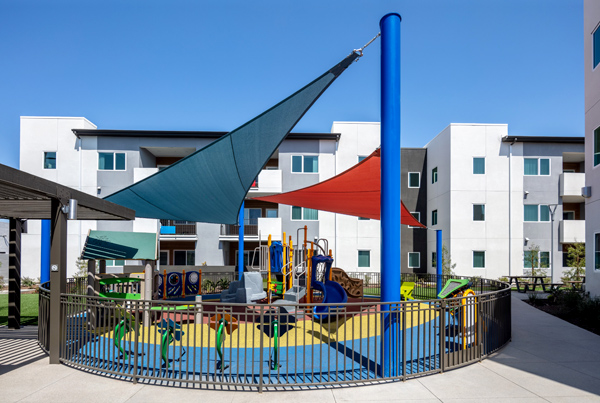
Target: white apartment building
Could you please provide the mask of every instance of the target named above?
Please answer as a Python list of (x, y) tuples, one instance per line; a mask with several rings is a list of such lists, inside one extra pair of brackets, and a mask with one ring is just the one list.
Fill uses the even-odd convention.
[[(524, 258), (533, 244), (539, 247), (539, 260), (550, 267), (553, 258), (553, 278), (559, 280), (566, 262), (566, 249), (570, 243), (585, 241), (585, 221), (580, 188), (584, 181), (583, 167), (584, 153), (583, 138), (571, 137), (535, 137), (509, 136), (507, 124), (451, 124), (427, 144), (427, 171), (430, 176), (427, 186), (427, 226), (433, 229), (442, 229), (444, 242), (456, 267), (456, 274), (489, 278), (523, 274), (525, 267)], [(435, 250), (435, 233), (428, 231), (428, 250), (431, 255)], [(435, 271), (430, 257), (428, 271)]]
[(593, 0), (584, 0), (584, 31), (585, 111), (585, 139), (586, 171), (585, 184), (588, 197), (585, 202), (586, 218), (586, 260), (586, 290), (595, 296), (600, 296), (600, 28), (600, 2)]
[[(531, 244), (539, 245), (543, 262), (554, 259), (555, 280), (563, 269), (563, 250), (569, 243), (585, 240), (581, 188), (583, 184), (583, 138), (563, 137), (510, 137), (507, 125), (479, 124), (451, 124), (421, 149), (402, 149), (402, 200), (409, 210), (431, 229), (442, 229), (444, 241), (456, 266), (455, 273), (491, 278), (524, 273), (523, 257)], [(330, 133), (292, 133), (287, 137), (259, 175), (245, 202), (245, 264), (252, 264), (253, 250), (271, 234), (276, 241), (284, 231), (297, 242), (298, 229), (307, 225), (309, 239), (326, 238), (337, 266), (349, 272), (357, 271), (380, 272), (380, 221), (253, 200), (249, 198), (296, 190), (323, 181), (345, 171), (373, 152), (380, 145), (379, 122), (334, 122)], [(102, 130), (84, 118), (42, 117), (22, 117), (20, 164), (22, 170), (103, 198), (144, 178), (207, 145), (224, 134), (220, 132), (178, 132)], [(162, 265), (236, 266), (238, 254), (238, 226), (161, 220), (160, 255)], [(434, 272), (435, 235), (433, 231), (402, 227), (402, 272)], [(68, 273), (72, 275), (89, 229), (124, 231), (155, 232), (159, 227), (158, 220), (137, 219), (133, 222), (69, 221)], [(30, 220), (22, 239), (23, 249), (22, 268), (24, 276), (39, 277), (41, 223)], [(127, 262), (110, 262), (115, 270)], [(554, 222), (550, 215), (551, 208), (554, 212)]]

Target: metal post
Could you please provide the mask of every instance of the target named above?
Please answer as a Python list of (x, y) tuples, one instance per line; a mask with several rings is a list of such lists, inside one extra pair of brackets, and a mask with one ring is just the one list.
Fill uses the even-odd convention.
[(8, 329), (20, 329), (21, 287), (21, 243), (22, 221), (18, 219), (12, 218), (9, 224), (10, 229), (9, 240), (9, 288), (8, 325)]
[[(142, 297), (146, 302), (152, 300), (152, 296), (154, 288), (153, 285), (154, 273), (156, 264), (156, 260), (144, 260), (144, 291)], [(148, 327), (150, 326), (151, 320), (149, 307), (144, 302), (144, 307), (143, 326)]]
[(553, 257), (554, 247), (553, 243), (554, 243), (553, 233), (554, 223), (554, 216), (557, 206), (558, 205), (549, 205), (548, 207), (550, 212), (551, 218), (551, 233), (550, 254), (550, 271), (551, 283), (554, 283), (554, 261)]
[(442, 255), (443, 249), (442, 244), (443, 246), (442, 235), (442, 230), (436, 230), (436, 270), (437, 278), (436, 285), (437, 283), (436, 291), (436, 295), (439, 295), (442, 289), (443, 273), (443, 268), (442, 266), (443, 262)]
[(61, 293), (66, 293), (66, 266), (67, 236), (67, 216), (61, 210), (62, 205), (59, 200), (52, 199), (51, 206), (51, 238), (50, 261), (50, 325), (49, 359), (50, 364), (60, 364), (61, 331), (64, 320), (61, 314)]
[(41, 256), (40, 279), (40, 284), (50, 281), (50, 234), (51, 224), (50, 220), (42, 220), (41, 235)]
[(239, 213), (239, 231), (238, 254), (238, 281), (242, 281), (244, 262), (244, 216), (245, 202), (242, 202)]
[[(401, 16), (396, 13), (389, 13), (380, 20), (381, 35), (381, 219), (381, 302), (388, 302), (400, 301), (401, 243), (400, 193), (401, 173), (400, 124), (400, 28)], [(390, 305), (383, 305), (381, 311), (385, 312), (382, 318), (383, 334), (381, 350), (382, 376), (395, 376), (395, 366), (396, 348), (395, 337), (398, 325), (395, 321), (395, 315), (390, 315)]]

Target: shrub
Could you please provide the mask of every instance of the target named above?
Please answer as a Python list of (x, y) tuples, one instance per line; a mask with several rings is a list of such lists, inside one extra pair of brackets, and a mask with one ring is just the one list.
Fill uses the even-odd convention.
[(4, 289), (5, 285), (5, 281), (3, 276), (0, 276), (0, 291)]
[(371, 278), (370, 274), (365, 274), (364, 277), (363, 283), (364, 287), (369, 287), (370, 281), (371, 283)]
[(28, 287), (26, 288), (32, 287), (36, 284), (36, 280), (30, 277), (24, 277), (21, 279), (21, 283), (22, 287)]
[(210, 293), (214, 292), (216, 284), (212, 281), (208, 279), (202, 281), (202, 292), (203, 294)]
[(228, 279), (224, 277), (222, 278), (220, 278), (216, 283), (216, 287), (220, 288), (222, 290), (228, 289), (231, 281)]

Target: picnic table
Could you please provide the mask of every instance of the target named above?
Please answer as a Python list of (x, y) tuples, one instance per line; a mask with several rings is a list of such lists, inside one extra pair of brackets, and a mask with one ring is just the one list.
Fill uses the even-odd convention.
[(585, 280), (570, 280), (565, 282), (570, 285), (573, 290), (583, 290), (583, 285), (585, 282)]
[[(546, 285), (543, 280), (547, 278), (547, 276), (517, 275), (519, 276), (506, 276), (509, 280), (508, 282), (510, 286), (514, 282), (517, 288), (517, 292), (523, 293), (527, 292), (530, 286), (532, 286), (532, 290), (535, 290), (536, 283), (539, 283), (543, 290), (546, 291)], [(523, 285), (523, 287), (520, 286)]]

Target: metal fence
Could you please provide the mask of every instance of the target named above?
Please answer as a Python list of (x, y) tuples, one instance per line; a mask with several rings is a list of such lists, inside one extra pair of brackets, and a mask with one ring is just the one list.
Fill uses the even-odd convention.
[[(339, 304), (248, 305), (204, 302), (183, 305), (172, 302), (109, 299), (73, 294), (61, 294), (61, 362), (100, 373), (119, 375), (136, 382), (149, 381), (172, 385), (194, 384), (200, 386), (215, 385), (229, 389), (290, 389), (323, 385), (345, 385), (385, 380), (400, 380), (431, 373), (438, 373), (482, 359), (505, 345), (511, 338), (510, 291), (505, 283), (481, 279), (475, 286), (476, 295), (463, 298), (439, 300), (404, 301), (395, 303), (367, 302)], [(47, 351), (48, 342), (47, 335), (49, 293), (46, 288), (40, 288), (40, 345)], [(422, 293), (429, 293), (431, 279), (426, 277), (421, 287)]]

